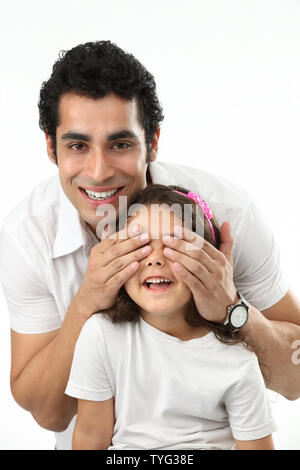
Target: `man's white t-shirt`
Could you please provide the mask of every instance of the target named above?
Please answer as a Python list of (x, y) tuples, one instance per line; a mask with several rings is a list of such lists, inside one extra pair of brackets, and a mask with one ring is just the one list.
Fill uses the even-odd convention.
[(105, 314), (97, 313), (86, 322), (77, 341), (69, 381), (65, 392), (72, 397), (94, 401), (104, 401), (114, 396), (115, 402), (115, 422), (112, 444), (108, 449), (120, 450), (139, 449), (188, 449), (229, 450), (235, 447), (233, 437), (239, 440), (253, 440), (262, 438), (273, 433), (277, 429), (272, 417), (267, 393), (256, 355), (245, 348), (244, 344), (230, 345), (222, 343), (211, 332), (200, 338), (184, 341), (169, 335), (153, 327), (141, 318), (137, 323), (113, 324)]
[[(96, 237), (80, 219), (77, 211), (63, 192), (57, 175), (40, 184), (22, 201), (14, 208), (4, 221), (0, 234), (0, 278), (10, 317), (11, 328), (18, 333), (27, 334), (37, 334), (49, 332), (60, 328), (64, 320), (65, 314), (81, 283), (86, 269), (90, 250), (99, 241)], [(182, 186), (201, 195), (209, 204), (220, 225), (225, 221), (230, 221), (234, 241), (233, 254), (233, 273), (235, 286), (244, 296), (247, 301), (261, 311), (273, 305), (281, 299), (288, 291), (288, 283), (281, 269), (279, 250), (271, 230), (266, 221), (247, 193), (238, 185), (220, 176), (182, 165), (159, 162), (149, 163), (149, 170), (153, 183)], [(56, 434), (57, 448), (62, 449), (70, 449), (74, 419), (66, 431)]]

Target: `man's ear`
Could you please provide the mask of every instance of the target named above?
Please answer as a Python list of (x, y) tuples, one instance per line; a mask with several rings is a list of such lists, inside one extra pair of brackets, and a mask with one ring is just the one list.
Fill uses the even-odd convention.
[(158, 152), (158, 143), (160, 135), (160, 128), (158, 127), (153, 139), (151, 146), (150, 153), (150, 157), (149, 161), (152, 162), (156, 160)]
[(56, 159), (54, 150), (55, 150), (53, 146), (52, 138), (45, 132), (46, 143), (47, 149), (48, 158), (49, 158), (51, 162), (57, 165), (57, 159)]

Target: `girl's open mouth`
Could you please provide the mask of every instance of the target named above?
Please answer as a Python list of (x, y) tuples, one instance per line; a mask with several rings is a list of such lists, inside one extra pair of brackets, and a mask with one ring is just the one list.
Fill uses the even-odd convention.
[(158, 277), (154, 277), (150, 278), (150, 277), (144, 281), (143, 285), (148, 291), (157, 292), (163, 292), (171, 288), (174, 284), (175, 283), (166, 278)]

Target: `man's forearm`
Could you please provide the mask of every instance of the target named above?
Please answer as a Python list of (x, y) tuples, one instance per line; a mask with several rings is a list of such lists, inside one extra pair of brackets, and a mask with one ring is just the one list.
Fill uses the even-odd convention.
[(74, 303), (71, 303), (62, 326), (53, 340), (34, 356), (16, 379), (12, 382), (11, 387), (14, 398), (23, 408), (31, 412), (36, 421), (43, 427), (55, 431), (61, 431), (65, 429), (70, 421), (77, 411), (77, 400), (74, 399), (64, 394), (70, 371), (75, 344), (81, 330), (87, 318), (80, 314), (77, 310)]
[(297, 340), (300, 340), (300, 326), (289, 322), (268, 320), (265, 316), (252, 306), (250, 306), (249, 315), (249, 319), (246, 325), (242, 328), (241, 332), (244, 337), (248, 337), (256, 343), (258, 347), (258, 355), (260, 363), (263, 364), (263, 371), (269, 381), (267, 387), (279, 393), (289, 400), (293, 400), (300, 397), (300, 364), (293, 362), (293, 356), (294, 350), (291, 345)]

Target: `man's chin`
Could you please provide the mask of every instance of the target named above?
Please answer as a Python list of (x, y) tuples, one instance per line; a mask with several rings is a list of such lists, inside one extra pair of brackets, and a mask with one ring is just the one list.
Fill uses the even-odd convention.
[(91, 230), (95, 233), (96, 233), (96, 231), (97, 225), (100, 219), (99, 220), (99, 216), (98, 219), (95, 214), (93, 215), (89, 213), (82, 211), (78, 211), (80, 219), (83, 223), (87, 224)]
[(136, 194), (122, 194), (122, 199), (114, 202), (115, 203), (101, 204), (95, 208), (88, 210), (81, 207), (81, 211), (77, 208), (80, 217), (92, 230), (100, 239), (100, 235), (105, 231), (110, 234), (120, 231), (126, 226), (127, 221), (128, 209), (134, 201), (136, 197)]

